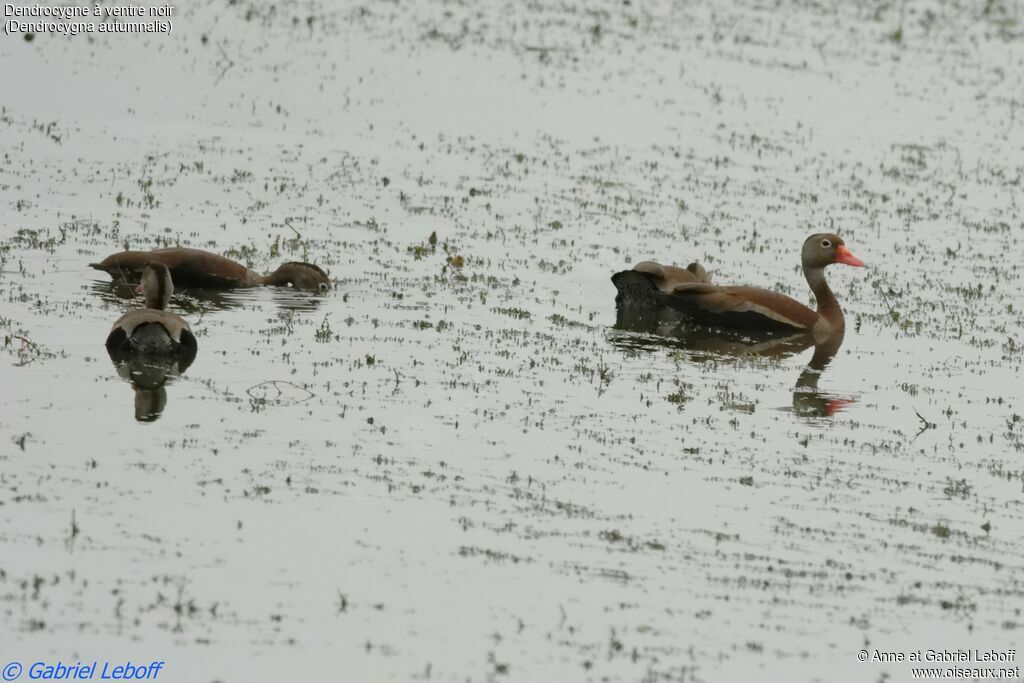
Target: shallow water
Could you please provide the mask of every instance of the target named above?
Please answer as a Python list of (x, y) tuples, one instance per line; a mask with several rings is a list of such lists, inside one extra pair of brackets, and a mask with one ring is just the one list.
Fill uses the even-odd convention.
[[(1015, 5), (724, 3), (713, 11), (680, 3), (378, 4), (340, 10), (316, 3), (182, 7), (172, 37), (3, 39), (0, 267), (0, 640), (3, 660), (165, 659), (167, 681), (269, 681), (338, 671), (347, 680), (882, 680), (910, 680), (909, 663), (858, 663), (857, 650), (1015, 649), (1024, 595), (1022, 361), (1021, 174), (1024, 170), (1022, 17)], [(766, 285), (807, 300), (797, 253), (806, 234), (836, 229), (870, 268), (828, 271), (850, 324), (842, 347), (819, 376), (805, 370), (813, 350), (743, 355), (670, 326), (638, 331), (617, 323), (610, 275), (644, 259), (708, 265), (716, 281)], [(196, 363), (141, 400), (107, 357), (102, 339), (132, 300), (86, 265), (118, 250), (180, 244), (226, 252), (265, 273), (284, 260), (312, 260), (330, 271), (336, 289), (317, 298), (282, 289), (177, 293), (171, 307), (189, 319), (200, 343)]]

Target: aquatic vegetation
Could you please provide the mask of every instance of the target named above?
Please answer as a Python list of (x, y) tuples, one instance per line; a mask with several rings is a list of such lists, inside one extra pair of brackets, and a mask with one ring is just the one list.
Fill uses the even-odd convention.
[[(1010, 3), (969, 6), (715, 3), (379, 3), (356, 7), (241, 2), (194, 6), (194, 28), (155, 42), (18, 40), (7, 75), (16, 97), (0, 109), (0, 196), (9, 213), (0, 235), (0, 523), (0, 599), (5, 645), (22, 653), (69, 638), (166, 645), (185, 679), (286, 680), (297, 657), (316, 669), (341, 657), (358, 680), (746, 680), (750, 670), (837, 681), (908, 677), (899, 664), (856, 665), (860, 642), (887, 648), (953, 631), (983, 648), (1015, 647), (1021, 586), (1024, 318), (1019, 144), (1021, 27)], [(609, 275), (644, 260), (706, 263), (716, 283), (759, 284), (811, 303), (793, 251), (816, 231), (839, 232), (873, 268), (829, 277), (847, 316), (846, 340), (824, 365), (811, 344), (776, 347), (749, 337), (710, 338), (670, 318), (630, 326), (617, 318)], [(183, 245), (217, 251), (265, 273), (286, 260), (317, 262), (332, 274), (334, 289), (314, 298), (286, 289), (179, 293), (170, 304), (188, 315), (204, 351), (187, 373), (147, 389), (152, 368), (112, 368), (101, 348), (109, 323), (135, 302), (134, 295), (85, 267), (113, 251)], [(94, 88), (96, 98), (57, 98), (54, 74), (73, 62), (77, 88)], [(139, 392), (164, 390), (159, 419), (137, 423), (132, 411)], [(203, 652), (252, 652), (231, 668)]]

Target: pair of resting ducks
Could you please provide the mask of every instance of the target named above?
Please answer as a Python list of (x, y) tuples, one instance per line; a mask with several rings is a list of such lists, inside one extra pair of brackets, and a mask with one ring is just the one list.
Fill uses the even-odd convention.
[(189, 325), (182, 317), (166, 309), (176, 284), (186, 287), (225, 288), (264, 286), (289, 286), (307, 291), (324, 292), (330, 290), (330, 281), (326, 273), (316, 265), (302, 262), (287, 262), (270, 274), (261, 275), (228, 258), (197, 249), (171, 248), (145, 252), (126, 251), (109, 256), (99, 263), (89, 264), (93, 268), (107, 272), (116, 280), (141, 281), (136, 291), (144, 296), (144, 307), (130, 311), (116, 321), (105, 343), (112, 356), (136, 355), (155, 356), (179, 356), (188, 364), (195, 357), (198, 345)]
[[(836, 263), (859, 267), (864, 265), (835, 233), (812, 234), (804, 243), (801, 254), (803, 273), (817, 301), (817, 311), (783, 294), (756, 287), (713, 285), (705, 268), (693, 262), (686, 269), (646, 261), (611, 277), (618, 291), (616, 302), (620, 307), (656, 310), (667, 307), (699, 325), (769, 332), (806, 332), (821, 340), (844, 331), (844, 315), (824, 276), (825, 267)], [(91, 266), (127, 280), (140, 277), (146, 308), (132, 310), (116, 322), (107, 340), (108, 350), (126, 353), (151, 354), (190, 354), (194, 357), (197, 345), (188, 323), (179, 316), (166, 310), (175, 283), (182, 286), (217, 287), (240, 287), (266, 285), (289, 285), (310, 291), (328, 291), (330, 284), (327, 275), (315, 265), (297, 262), (286, 263), (269, 275), (260, 275), (225, 257), (194, 249), (177, 248), (142, 252), (121, 252)]]

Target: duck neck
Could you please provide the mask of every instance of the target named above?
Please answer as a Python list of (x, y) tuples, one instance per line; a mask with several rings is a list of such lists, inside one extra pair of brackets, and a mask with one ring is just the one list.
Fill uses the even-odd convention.
[(172, 292), (172, 288), (169, 279), (155, 278), (154, 281), (143, 289), (145, 307), (150, 309), (163, 310), (167, 309)]
[(825, 278), (824, 268), (812, 268), (804, 267), (803, 271), (806, 279), (815, 297), (817, 313), (828, 322), (832, 331), (844, 330), (845, 324), (843, 313), (836, 299)]
[(272, 272), (265, 275), (254, 274), (257, 283), (268, 286), (287, 286), (291, 281), (290, 273), (286, 267), (282, 265)]
[(237, 286), (248, 287), (253, 287), (270, 284), (276, 284), (273, 279), (277, 272), (263, 275), (248, 268), (245, 268), (244, 276), (237, 281)]

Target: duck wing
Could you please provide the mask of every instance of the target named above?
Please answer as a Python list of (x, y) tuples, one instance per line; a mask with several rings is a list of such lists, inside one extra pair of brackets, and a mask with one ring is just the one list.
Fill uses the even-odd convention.
[(176, 286), (211, 287), (220, 288), (252, 285), (254, 274), (245, 266), (229, 258), (207, 251), (189, 248), (174, 248), (149, 251), (150, 258), (166, 265), (171, 272), (173, 282)]
[(677, 285), (687, 283), (710, 283), (710, 276), (705, 268), (696, 262), (692, 263), (684, 269), (676, 266), (664, 266), (652, 261), (645, 261), (637, 264), (633, 269), (616, 273), (611, 279), (617, 290), (616, 303), (620, 306), (635, 308), (658, 308), (662, 305), (656, 294), (670, 294)]
[(163, 328), (172, 341), (178, 345), (196, 347), (197, 343), (188, 323), (180, 316), (170, 311), (146, 308), (141, 308), (129, 311), (120, 317), (114, 324), (108, 336), (106, 344), (108, 348), (124, 349), (137, 330), (145, 325), (155, 324)]
[(678, 284), (699, 282), (710, 283), (711, 279), (707, 270), (697, 262), (692, 262), (685, 268), (674, 266), (665, 266), (652, 261), (644, 261), (635, 265), (633, 271), (649, 276), (661, 291), (668, 293)]
[(133, 281), (138, 280), (145, 265), (151, 262), (161, 263), (169, 269), (174, 285), (178, 287), (208, 287), (219, 288), (254, 285), (256, 275), (243, 265), (223, 256), (203, 250), (188, 248), (167, 248), (143, 252), (139, 251), (126, 251), (112, 254), (98, 263), (88, 264), (93, 268), (107, 272), (113, 277)]
[(670, 293), (660, 295), (662, 303), (701, 324), (742, 329), (776, 331), (811, 330), (821, 317), (817, 312), (786, 295), (757, 287), (733, 286), (721, 287), (706, 283), (682, 283), (675, 286)]

